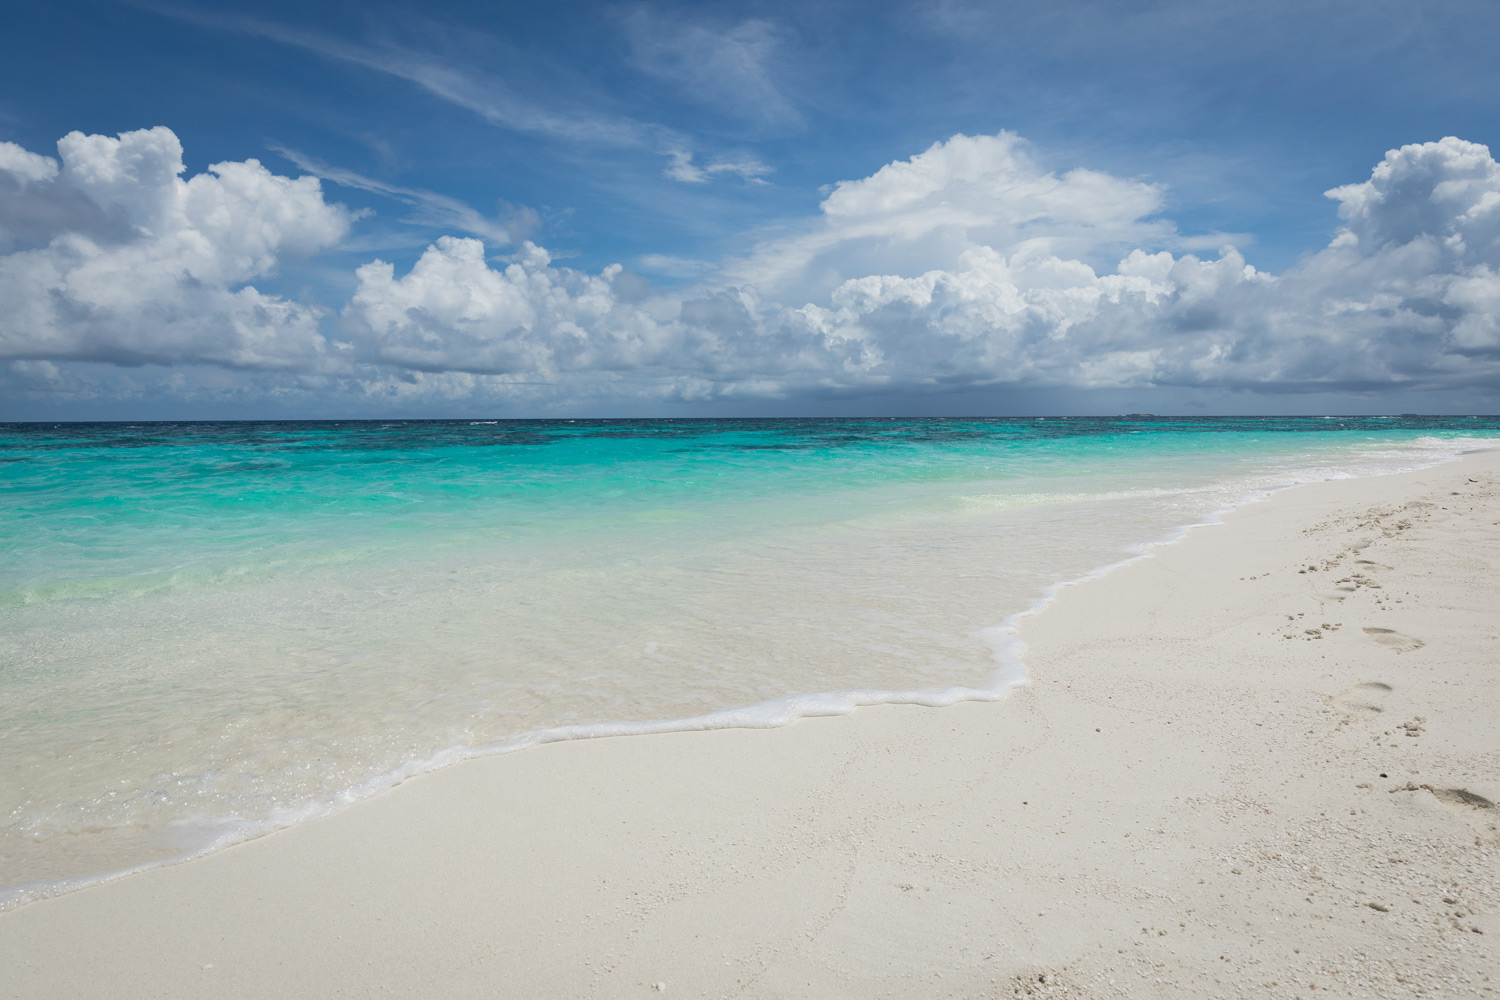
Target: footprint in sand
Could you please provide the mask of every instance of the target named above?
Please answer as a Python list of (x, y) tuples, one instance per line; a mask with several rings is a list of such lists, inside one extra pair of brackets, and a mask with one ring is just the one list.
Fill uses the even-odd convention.
[(1367, 682), (1356, 685), (1334, 698), (1336, 706), (1347, 712), (1371, 715), (1383, 712), (1387, 698), (1392, 690), (1390, 685), (1379, 682)]
[(1478, 809), (1492, 809), (1496, 806), (1491, 800), (1463, 788), (1442, 788), (1427, 784), (1417, 784), (1408, 782), (1404, 787), (1392, 789), (1392, 793), (1408, 791), (1412, 792), (1426, 790), (1444, 804), (1457, 807), (1468, 807)]
[(1391, 629), (1376, 627), (1364, 627), (1363, 632), (1375, 639), (1376, 643), (1391, 649), (1397, 653), (1409, 652), (1421, 648), (1425, 645), (1424, 641), (1416, 638), (1404, 635)]

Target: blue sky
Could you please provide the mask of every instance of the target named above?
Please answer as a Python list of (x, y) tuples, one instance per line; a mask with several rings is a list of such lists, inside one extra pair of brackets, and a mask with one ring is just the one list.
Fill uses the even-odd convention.
[[(1489, 155), (1500, 99), (1500, 6), (1490, 2), (709, 4), (171, 4), (10, 2), (0, 48), (0, 378), (0, 418), (918, 412), (1495, 410), (1500, 379), (1498, 170)], [(232, 178), (205, 171), (256, 159)], [(1415, 205), (1440, 208), (1405, 229)], [(58, 146), (69, 133), (107, 138)]]

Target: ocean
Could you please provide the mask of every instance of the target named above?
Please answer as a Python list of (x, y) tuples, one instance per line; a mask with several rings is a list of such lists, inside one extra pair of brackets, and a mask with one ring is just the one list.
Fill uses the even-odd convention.
[(0, 908), (128, 871), (192, 856), (318, 816), (445, 763), (556, 740), (692, 728), (777, 725), (874, 703), (996, 700), (1027, 675), (1013, 625), (1059, 587), (1139, 556), (1238, 505), (1296, 483), (1414, 469), (1500, 442), (1500, 418), (1132, 418), (779, 420), (270, 422), (0, 425)]

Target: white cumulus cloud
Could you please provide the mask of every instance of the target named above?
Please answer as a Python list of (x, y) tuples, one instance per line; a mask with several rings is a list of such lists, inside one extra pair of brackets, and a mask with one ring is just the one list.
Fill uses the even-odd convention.
[(615, 284), (623, 269), (614, 264), (598, 276), (551, 266), (547, 252), (527, 241), (513, 262), (502, 268), (491, 267), (480, 240), (443, 237), (426, 250), (408, 273), (398, 278), (392, 265), (378, 260), (358, 268), (359, 287), (344, 310), (344, 320), (366, 361), (427, 372), (455, 370), (495, 373), (529, 373), (541, 378), (578, 370), (619, 371), (644, 364), (660, 345), (659, 325), (647, 314), (623, 299)]
[(1424, 240), (1442, 241), (1454, 254), (1454, 260), (1500, 264), (1500, 169), (1487, 146), (1450, 137), (1437, 142), (1408, 145), (1387, 153), (1368, 181), (1332, 189), (1327, 195), (1339, 202), (1338, 214), (1346, 226), (1340, 245), (1350, 245), (1353, 239), (1368, 252)]
[(271, 274), (285, 255), (306, 255), (339, 242), (349, 229), (350, 215), (343, 207), (325, 202), (317, 179), (277, 177), (255, 160), (221, 163), (184, 180), (181, 143), (170, 129), (158, 127), (110, 137), (73, 132), (58, 142), (58, 160), (8, 148), (0, 160), (0, 179), (26, 183), (25, 198), (0, 199), (0, 210), (22, 206), (33, 210), (0, 213), (11, 242), (27, 243), (0, 258), (0, 358), (105, 361), (126, 364), (204, 361), (230, 366), (284, 369), (313, 367), (325, 351), (317, 308), (262, 293), (247, 282)]
[(17, 184), (28, 184), (54, 180), (58, 172), (58, 164), (52, 158), (30, 152), (17, 144), (6, 141), (0, 141), (0, 172)]
[[(1489, 385), (1500, 383), (1496, 318), (1500, 169), (1485, 146), (1452, 139), (1394, 149), (1365, 182), (1331, 190), (1344, 224), (1329, 246), (1279, 277), (1257, 271), (1231, 246), (1215, 260), (1150, 248), (1176, 242), (1172, 226), (1153, 219), (1161, 204), (1157, 187), (1084, 170), (1055, 175), (1038, 168), (1014, 136), (957, 137), (861, 180), (837, 185), (823, 204), (823, 219), (803, 233), (765, 244), (730, 273), (764, 290), (782, 287), (809, 300), (797, 310), (813, 329), (866, 347), (859, 376), (893, 386), (992, 385), (1075, 387), (1128, 386), (1214, 386), (1298, 391)], [(1086, 261), (1132, 240), (1147, 244), (1098, 269)]]
[(396, 276), (394, 265), (378, 260), (358, 269), (359, 287), (343, 312), (344, 328), (362, 361), (414, 371), (501, 374), (551, 382), (572, 393), (590, 379), (605, 379), (623, 394), (672, 392), (685, 385), (700, 393), (705, 380), (731, 395), (743, 381), (798, 375), (820, 379), (838, 365), (839, 340), (803, 325), (778, 326), (784, 310), (761, 302), (750, 290), (728, 289), (681, 300), (650, 296), (645, 282), (613, 264), (596, 275), (552, 265), (546, 251), (528, 242), (504, 267), (491, 266), (480, 240), (443, 237), (428, 249), (406, 275)]
[(1153, 217), (1162, 209), (1163, 193), (1159, 186), (1081, 168), (1058, 175), (1039, 163), (1021, 137), (1005, 132), (992, 136), (955, 136), (911, 158), (886, 165), (867, 178), (837, 183), (822, 203), (820, 216), (783, 237), (765, 241), (743, 260), (730, 262), (724, 273), (727, 281), (752, 284), (783, 300), (820, 300), (847, 278), (879, 274), (916, 275), (933, 269), (955, 269), (966, 252), (980, 245), (1004, 252), (1048, 253), (1071, 259), (1117, 255), (1146, 243), (1160, 244), (1176, 235), (1171, 223)]
[(11, 381), (39, 393), (77, 378), (70, 360), (262, 369), (254, 385), (401, 407), (433, 400), (610, 406), (613, 401), (777, 398), (873, 391), (936, 393), (983, 388), (1239, 390), (1330, 393), (1500, 389), (1500, 169), (1486, 147), (1452, 138), (1393, 149), (1364, 181), (1331, 190), (1339, 228), (1327, 245), (1279, 275), (1258, 270), (1232, 245), (1200, 257), (1161, 215), (1165, 196), (1158, 185), (1084, 169), (1053, 172), (1016, 135), (958, 136), (829, 189), (817, 216), (765, 238), (747, 253), (705, 271), (690, 289), (660, 290), (615, 264), (595, 273), (560, 266), (532, 242), (497, 260), (479, 239), (443, 236), (406, 269), (378, 259), (358, 268), (354, 294), (335, 312), (262, 294), (249, 284), (296, 255), (338, 242), (351, 223), (347, 211), (324, 202), (316, 180), (279, 178), (254, 161), (222, 164), (184, 181), (176, 137), (159, 129), (112, 138), (72, 135), (60, 142), (58, 162), (11, 147), (0, 152), (0, 221), (16, 249), (0, 255), (0, 357), (21, 361)]

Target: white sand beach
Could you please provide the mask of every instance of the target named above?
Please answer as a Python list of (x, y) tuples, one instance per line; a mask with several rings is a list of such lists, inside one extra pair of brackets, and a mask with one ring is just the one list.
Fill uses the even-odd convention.
[(766, 731), (717, 731), (562, 743), (454, 766), (327, 817), (178, 866), (161, 868), (0, 914), (0, 997), (466, 997), (1075, 997), (1500, 996), (1500, 456), (1492, 451), (1416, 473), (1304, 486), (1256, 503), (1106, 576), (1068, 588), (1021, 629), (1031, 681), (998, 704), (877, 708)]

